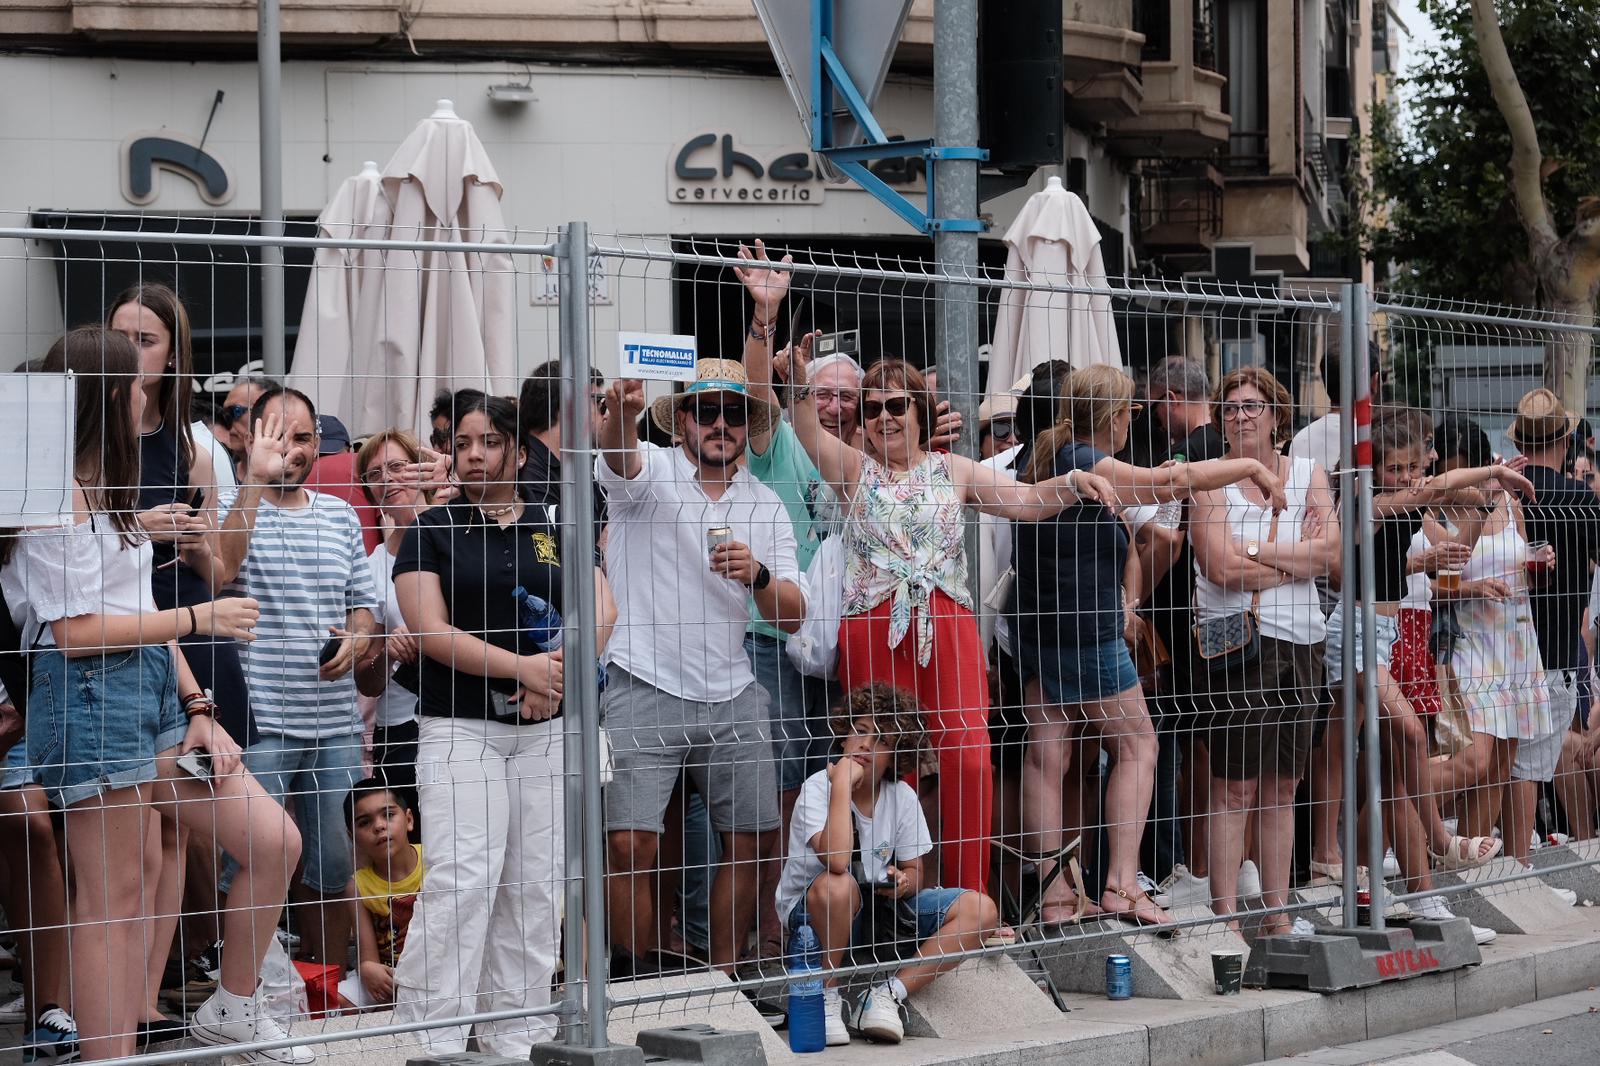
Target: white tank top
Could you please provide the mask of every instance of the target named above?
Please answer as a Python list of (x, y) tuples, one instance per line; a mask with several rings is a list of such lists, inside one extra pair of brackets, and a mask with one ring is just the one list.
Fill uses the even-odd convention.
[[(1308, 458), (1293, 458), (1285, 485), (1286, 506), (1272, 536), (1272, 510), (1247, 500), (1236, 484), (1225, 487), (1226, 512), (1231, 534), (1240, 542), (1298, 543), (1315, 464)], [(1295, 580), (1278, 587), (1261, 591), (1258, 608), (1262, 635), (1295, 644), (1310, 645), (1324, 641), (1327, 629), (1315, 583), (1309, 580)], [(1235, 614), (1250, 608), (1253, 593), (1240, 589), (1225, 589), (1208, 580), (1196, 562), (1196, 611), (1202, 621)]]
[[(1427, 610), (1431, 608), (1431, 584), (1428, 575), (1423, 572), (1408, 574), (1406, 581), (1406, 592), (1400, 601), (1400, 607), (1405, 608)], [(1432, 547), (1426, 534), (1419, 530), (1413, 537), (1407, 558), (1415, 558)]]

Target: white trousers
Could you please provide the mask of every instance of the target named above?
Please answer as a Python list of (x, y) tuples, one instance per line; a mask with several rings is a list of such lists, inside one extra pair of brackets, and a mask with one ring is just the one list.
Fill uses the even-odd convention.
[[(470, 1013), (532, 1008), (549, 1004), (559, 944), (564, 867), (564, 811), (562, 719), (524, 727), (480, 720), (421, 717), (417, 777), (423, 832), (424, 882), (395, 974), (397, 1022), (444, 1021)], [(557, 1028), (553, 1014), (480, 1024), (475, 1031), (482, 1051), (526, 1060), (534, 1043), (553, 1039)], [(465, 1052), (468, 1026), (447, 1025), (417, 1033), (430, 1052)]]

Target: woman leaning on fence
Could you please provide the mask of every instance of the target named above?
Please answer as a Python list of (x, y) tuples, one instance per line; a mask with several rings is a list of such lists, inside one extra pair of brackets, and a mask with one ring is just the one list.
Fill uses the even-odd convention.
[[(1080, 719), (1099, 733), (1113, 760), (1105, 802), (1109, 859), (1100, 907), (1115, 918), (1137, 924), (1161, 924), (1167, 916), (1136, 884), (1139, 850), (1154, 783), (1158, 744), (1124, 634), (1127, 616), (1139, 605), (1124, 599), (1123, 577), (1128, 563), (1129, 535), (1109, 501), (1086, 500), (1051, 519), (1018, 524), (1013, 541), (1014, 591), (1009, 613), (1030, 725), (1023, 781), (1023, 825), (1030, 847), (1043, 854), (1058, 849), (1063, 828), (1061, 798), (1069, 742)], [(1116, 498), (1127, 503), (1160, 504), (1249, 479), (1272, 508), (1282, 508), (1281, 479), (1255, 459), (1229, 458), (1143, 469), (1111, 458), (1126, 445), (1134, 409), (1134, 382), (1118, 368), (1100, 365), (1076, 370), (1055, 379), (1057, 421), (1018, 456), (1017, 466), (1031, 482), (1090, 472), (1114, 486)], [(1046, 922), (1083, 916), (1089, 901), (1072, 899), (1064, 878), (1057, 878), (1044, 912)]]
[[(5, 595), (34, 654), (27, 729), (28, 763), (53, 802), (65, 811), (64, 837), (73, 873), (70, 950), (72, 997), (84, 1060), (132, 1055), (144, 984), (146, 965), (142, 919), (152, 886), (142, 883), (152, 817), (171, 819), (244, 859), (223, 924), (226, 943), (219, 989), (191, 1020), (190, 1036), (211, 1046), (285, 1038), (285, 1032), (255, 1004), (260, 961), (272, 939), (299, 851), (299, 835), (251, 776), (241, 770), (238, 745), (215, 720), (216, 706), (199, 689), (175, 640), (197, 632), (228, 640), (249, 640), (259, 611), (254, 599), (236, 598), (158, 611), (151, 597), (152, 547), (136, 520), (137, 430), (145, 402), (137, 351), (124, 335), (83, 326), (54, 344), (40, 370), (77, 375), (74, 437), (76, 486), (71, 522), (16, 531), (5, 541)], [(304, 1047), (262, 1053), (277, 1062), (307, 1064), (315, 1057)]]
[(866, 455), (824, 430), (798, 363), (793, 425), (824, 479), (848, 504), (845, 526), (846, 568), (837, 676), (847, 692), (879, 680), (916, 693), (924, 706), (940, 769), (941, 860), (945, 884), (980, 892), (987, 890), (992, 802), (992, 774), (987, 727), (989, 701), (984, 658), (968, 589), (966, 553), (963, 546), (965, 506), (1017, 521), (1037, 521), (1085, 499), (1110, 499), (1110, 485), (1082, 471), (1027, 485), (966, 458), (928, 450), (935, 419), (933, 398), (921, 373), (903, 360), (885, 360), (871, 366), (863, 379), (860, 407)]
[[(559, 529), (550, 510), (522, 499), (516, 474), (524, 462), (515, 402), (474, 392), (457, 394), (453, 406), (453, 470), (461, 495), (421, 514), (403, 535), (393, 571), (396, 599), (407, 628), (419, 645), (420, 714), (417, 783), (428, 868), (403, 952), (396, 967), (396, 1021), (447, 1021), (482, 1010), (532, 1010), (548, 1004), (560, 938), (564, 816), (562, 694), (562, 651), (546, 651), (517, 594), (519, 589), (562, 613), (562, 565), (580, 566), (594, 575), (599, 648), (604, 648), (617, 615), (608, 584), (594, 560), (562, 560)], [(533, 1044), (555, 1035), (549, 1015), (533, 1015), (477, 1025), (478, 1044), (494, 1054), (526, 1058)], [(444, 1024), (421, 1034), (434, 1052), (465, 1052), (468, 1027)]]
[[(1197, 495), (1189, 526), (1197, 565), (1195, 601), (1198, 626), (1218, 627), (1241, 621), (1258, 635), (1236, 653), (1220, 652), (1195, 664), (1207, 674), (1200, 679), (1216, 712), (1208, 744), (1212, 778), (1208, 827), (1210, 881), (1215, 913), (1229, 917), (1236, 912), (1238, 875), (1243, 859), (1255, 858), (1260, 866), (1263, 903), (1269, 908), (1286, 906), (1293, 849), (1296, 790), (1308, 767), (1318, 709), (1324, 704), (1323, 642), (1327, 634), (1314, 579), (1337, 576), (1342, 549), (1328, 476), (1313, 460), (1279, 455), (1292, 424), (1292, 400), (1286, 388), (1264, 369), (1244, 366), (1222, 378), (1212, 410), (1232, 457), (1254, 459), (1282, 479), (1285, 507), (1276, 512), (1259, 486), (1244, 482)], [(1266, 933), (1288, 933), (1292, 922), (1286, 913), (1265, 918)], [(1247, 837), (1256, 841), (1256, 855), (1245, 855)], [(1253, 816), (1255, 834), (1245, 831)]]

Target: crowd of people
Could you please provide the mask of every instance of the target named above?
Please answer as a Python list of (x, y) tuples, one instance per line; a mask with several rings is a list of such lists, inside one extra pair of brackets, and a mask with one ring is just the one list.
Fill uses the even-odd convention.
[[(1290, 392), (1263, 367), (1234, 368), (1213, 386), (1202, 362), (1172, 356), (1134, 380), (1118, 368), (1047, 361), (979, 411), (977, 461), (950, 448), (967, 429), (910, 362), (812, 355), (812, 334), (775, 346), (792, 274), (757, 243), (735, 272), (751, 306), (740, 357), (701, 359), (693, 383), (648, 405), (640, 381), (589, 381), (597, 555), (565, 558), (561, 512), (563, 378), (556, 362), (534, 369), (516, 399), (466, 389), (437, 397), (425, 442), (404, 426), (357, 441), (299, 391), (241, 378), (209, 421), (193, 418), (192, 343), (182, 302), (158, 283), (119, 294), (102, 325), (72, 329), (28, 370), (76, 375), (72, 517), (0, 535), (0, 734), (11, 742), (0, 792), (0, 901), (17, 946), (27, 1058), (106, 1059), (181, 1034), (217, 1046), (286, 1038), (258, 990), (263, 967), (278, 946), (341, 975), (336, 1000), (354, 1009), (391, 1005), (431, 1049), (522, 1056), (555, 1033), (565, 878), (565, 571), (591, 577), (599, 663), (572, 672), (599, 685), (606, 741), (607, 931), (614, 977), (652, 975), (680, 960), (725, 969), (780, 960), (800, 926), (814, 929), (829, 967), (885, 936), (905, 940), (904, 964), (848, 1003), (828, 979), (827, 1043), (902, 1038), (901, 1005), (970, 950), (1012, 942), (1023, 922), (1057, 934), (1089, 918), (1160, 928), (1193, 904), (1236, 931), (1249, 908), (1267, 935), (1307, 931), (1289, 903), (1292, 885), (1342, 878), (1343, 686), (1376, 682), (1383, 778), (1361, 790), (1381, 802), (1384, 843), (1419, 915), (1450, 916), (1432, 874), (1528, 853), (1553, 834), (1595, 835), (1600, 715), (1591, 714), (1600, 499), (1584, 479), (1586, 432), (1546, 389), (1524, 396), (1508, 436), (1520, 454), (1503, 461), (1471, 419), (1429, 416), (1381, 397), (1373, 423), (1373, 529), (1341, 528), (1337, 411), (1296, 432)], [(1340, 589), (1369, 586), (1376, 627), (1348, 650)], [(1347, 573), (1345, 546), (1363, 531), (1373, 539), (1372, 574)], [(307, 1047), (255, 1051), (260, 1061), (310, 1064)]]

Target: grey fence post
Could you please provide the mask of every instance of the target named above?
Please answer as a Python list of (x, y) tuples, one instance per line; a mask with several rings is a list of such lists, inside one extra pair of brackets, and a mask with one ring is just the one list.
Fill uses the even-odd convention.
[(1356, 366), (1354, 431), (1358, 503), (1362, 659), (1365, 669), (1361, 675), (1362, 697), (1366, 709), (1363, 722), (1369, 827), (1368, 882), (1371, 901), (1371, 927), (1377, 931), (1384, 928), (1385, 889), (1382, 870), (1384, 857), (1382, 761), (1379, 738), (1379, 707), (1376, 671), (1376, 630), (1373, 516), (1373, 476), (1371, 442), (1371, 370), (1367, 336), (1367, 290), (1364, 284), (1351, 285), (1352, 359)]
[[(581, 773), (566, 782), (569, 805), (576, 792), (581, 810), (576, 818), (569, 816), (567, 825), (579, 829), (579, 840), (567, 839), (568, 869), (572, 870), (574, 843), (578, 845), (577, 865), (582, 890), (569, 878), (567, 889), (565, 976), (574, 1013), (578, 1005), (573, 989), (580, 973), (584, 973), (583, 1034), (569, 1033), (568, 1044), (599, 1048), (607, 1046), (607, 963), (604, 894), (604, 864), (599, 749), (600, 710), (595, 668), (597, 655), (595, 582), (589, 560), (594, 558), (596, 534), (593, 524), (593, 450), (591, 421), (588, 281), (589, 233), (587, 223), (573, 222), (564, 226), (559, 243), (563, 269), (558, 297), (561, 374), (562, 488), (563, 586), (566, 632), (564, 639), (564, 689), (569, 738), (576, 718)], [(572, 765), (569, 749), (566, 765)]]
[(1357, 822), (1359, 806), (1357, 799), (1357, 717), (1359, 705), (1355, 686), (1356, 670), (1356, 613), (1359, 608), (1353, 579), (1360, 570), (1358, 533), (1360, 524), (1355, 475), (1355, 403), (1358, 375), (1354, 351), (1364, 332), (1354, 316), (1354, 284), (1344, 284), (1340, 296), (1342, 360), (1337, 405), (1340, 412), (1340, 471), (1338, 477), (1341, 528), (1344, 532), (1340, 597), (1342, 609), (1341, 684), (1341, 726), (1344, 740), (1341, 793), (1343, 812), (1341, 852), (1343, 867), (1342, 925), (1347, 929), (1356, 927), (1357, 901)]

